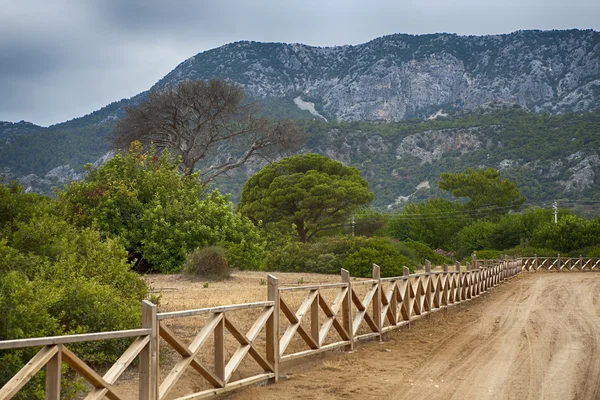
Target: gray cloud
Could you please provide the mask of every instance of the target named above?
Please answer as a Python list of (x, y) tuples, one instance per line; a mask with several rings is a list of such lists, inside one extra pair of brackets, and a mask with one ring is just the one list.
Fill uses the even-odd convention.
[(461, 34), (485, 34), (506, 33), (521, 29), (600, 28), (600, 3), (595, 0), (458, 0), (451, 2), (444, 0), (344, 0), (291, 2), (278, 0), (227, 0), (211, 1), (189, 0), (112, 0), (75, 2), (68, 0), (22, 0), (18, 2), (3, 2), (0, 17), (0, 120), (18, 121), (22, 119), (44, 125), (61, 122), (93, 111), (113, 101), (132, 96), (150, 87), (183, 60), (200, 52), (238, 40), (297, 42), (320, 46), (362, 43), (386, 34), (451, 32)]

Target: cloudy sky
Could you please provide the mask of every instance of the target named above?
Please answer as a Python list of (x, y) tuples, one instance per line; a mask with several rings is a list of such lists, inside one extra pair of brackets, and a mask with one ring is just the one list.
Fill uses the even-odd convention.
[(444, 32), (471, 35), (507, 33), (521, 29), (600, 29), (600, 1), (596, 0), (356, 0), (98, 0), (0, 0), (0, 121), (27, 121), (46, 126), (90, 113), (114, 101), (133, 96), (149, 88), (182, 61), (200, 52), (239, 40), (298, 42), (318, 46), (358, 44), (386, 34), (399, 33), (414, 34)]

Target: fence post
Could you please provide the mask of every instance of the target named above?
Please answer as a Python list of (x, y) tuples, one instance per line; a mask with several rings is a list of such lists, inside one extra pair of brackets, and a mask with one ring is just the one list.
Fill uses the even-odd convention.
[(58, 352), (50, 359), (46, 365), (46, 400), (60, 400), (61, 396), (61, 388), (62, 366), (62, 344), (57, 344)]
[[(432, 283), (431, 272), (431, 263), (430, 261), (426, 259), (425, 262), (425, 272), (427, 275), (427, 283), (425, 288), (426, 294), (426, 298), (427, 312), (431, 312), (434, 308), (433, 299), (431, 288)], [(428, 315), (427, 318), (430, 318), (430, 315)]]
[(373, 318), (377, 327), (379, 335), (379, 340), (382, 341), (382, 324), (381, 311), (382, 307), (381, 292), (382, 284), (381, 286), (380, 267), (376, 264), (372, 264), (372, 278), (377, 281), (377, 289), (375, 295), (373, 299)]
[(583, 271), (583, 261), (581, 253), (578, 260), (579, 266), (579, 270), (582, 271)]
[(559, 253), (557, 256), (557, 265), (558, 271), (561, 271), (562, 270), (561, 265), (561, 258)]
[(403, 293), (403, 301), (406, 311), (408, 318), (408, 326), (410, 329), (411, 323), (411, 319), (413, 310), (410, 306), (410, 289), (411, 285), (410, 278), (410, 270), (407, 266), (403, 266), (403, 275), (406, 279), (406, 286), (404, 287), (408, 289)]
[(447, 310), (449, 305), (450, 305), (450, 283), (448, 271), (448, 266), (445, 262), (443, 265), (444, 279), (444, 284), (442, 288), (442, 301), (440, 302), (440, 306), (442, 306), (444, 302), (446, 306), (446, 310)]
[(266, 352), (267, 360), (272, 364), (273, 368), (274, 377), (269, 380), (269, 383), (276, 383), (279, 379), (279, 365), (280, 357), (279, 346), (280, 334), (279, 330), (280, 298), (278, 283), (278, 280), (275, 276), (268, 274), (268, 301), (273, 301), (273, 312), (267, 321), (266, 330)]
[(353, 329), (352, 306), (352, 288), (350, 276), (348, 271), (344, 269), (341, 269), (342, 282), (347, 284), (347, 294), (343, 300), (342, 304), (342, 308), (343, 326), (347, 331), (350, 342), (350, 344), (345, 347), (345, 351), (350, 351), (350, 352), (354, 350), (354, 334)]
[(461, 279), (462, 281), (461, 270), (461, 265), (459, 261), (455, 261), (455, 271), (458, 272), (457, 283), (457, 292), (458, 296), (455, 296), (455, 302), (459, 302), (463, 300), (462, 290)]
[(225, 346), (224, 348), (225, 338), (224, 334), (225, 332), (224, 313), (221, 313), (222, 317), (218, 324), (216, 326), (213, 332), (214, 354), (213, 353), (214, 366), (214, 370), (215, 374), (223, 383), (223, 387), (226, 387), (227, 385), (225, 374)]
[(142, 328), (151, 330), (148, 344), (145, 347), (139, 354), (139, 400), (158, 400), (158, 333), (157, 306), (148, 300), (142, 301)]

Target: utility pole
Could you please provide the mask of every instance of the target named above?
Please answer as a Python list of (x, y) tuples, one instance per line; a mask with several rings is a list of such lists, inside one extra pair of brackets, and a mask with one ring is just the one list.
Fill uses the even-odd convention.
[(552, 207), (554, 211), (554, 223), (557, 224), (558, 205), (558, 204), (559, 203), (555, 200)]

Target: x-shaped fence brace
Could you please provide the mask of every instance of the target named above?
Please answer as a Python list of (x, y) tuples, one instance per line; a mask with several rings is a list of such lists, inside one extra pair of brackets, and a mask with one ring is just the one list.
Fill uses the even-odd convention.
[(533, 270), (536, 271), (541, 269), (562, 271), (563, 270), (573, 271), (575, 270), (582, 271), (587, 270), (592, 271), (597, 268), (600, 269), (600, 259), (596, 258), (579, 257), (577, 258), (565, 258), (558, 256), (559, 257), (543, 258), (534, 257), (532, 258), (522, 258), (523, 265), (523, 269), (529, 271)]
[[(333, 326), (341, 340), (326, 347), (329, 348), (338, 345), (346, 344), (350, 339), (349, 333), (345, 326), (346, 322), (340, 315), (340, 310), (347, 306), (348, 288), (347, 284), (326, 285), (316, 288), (310, 286), (280, 289), (280, 292), (292, 292), (304, 291), (308, 292), (296, 312), (283, 297), (279, 298), (280, 309), (290, 323), (281, 337), (279, 344), (279, 354), (282, 360), (287, 360), (304, 355), (305, 351), (284, 355), (297, 332), (307, 346), (312, 350), (323, 349), (326, 339)], [(338, 288), (338, 293), (330, 306), (326, 300), (321, 294), (321, 290)], [(311, 326), (310, 333), (302, 326), (302, 320), (306, 315), (310, 316)], [(324, 313), (324, 320), (322, 324), (319, 319), (319, 309)]]
[[(229, 306), (221, 307), (220, 312), (213, 312), (198, 334), (193, 338), (189, 345), (185, 344), (173, 331), (162, 322), (159, 322), (159, 334), (182, 358), (170, 371), (159, 387), (158, 398), (163, 400), (169, 394), (179, 380), (190, 366), (200, 374), (213, 388), (224, 389), (230, 384), (232, 376), (242, 362), (248, 354), (268, 373), (251, 378), (258, 380), (272, 377), (275, 371), (273, 363), (260, 353), (255, 343), (258, 336), (274, 313), (274, 305), (270, 302), (265, 307), (265, 303), (254, 303), (248, 304), (255, 307), (243, 307), (244, 305)], [(226, 311), (262, 307), (263, 311), (246, 334), (242, 333), (227, 316)], [(204, 345), (212, 333), (214, 341), (214, 372), (201, 363), (198, 358)], [(224, 337), (225, 329), (238, 341), (239, 345), (227, 363), (225, 363), (225, 356)], [(215, 393), (214, 389), (208, 389), (183, 398), (199, 398), (209, 394)], [(189, 310), (184, 316), (205, 314), (209, 309)], [(178, 316), (176, 312), (159, 314), (159, 318), (165, 319)]]

